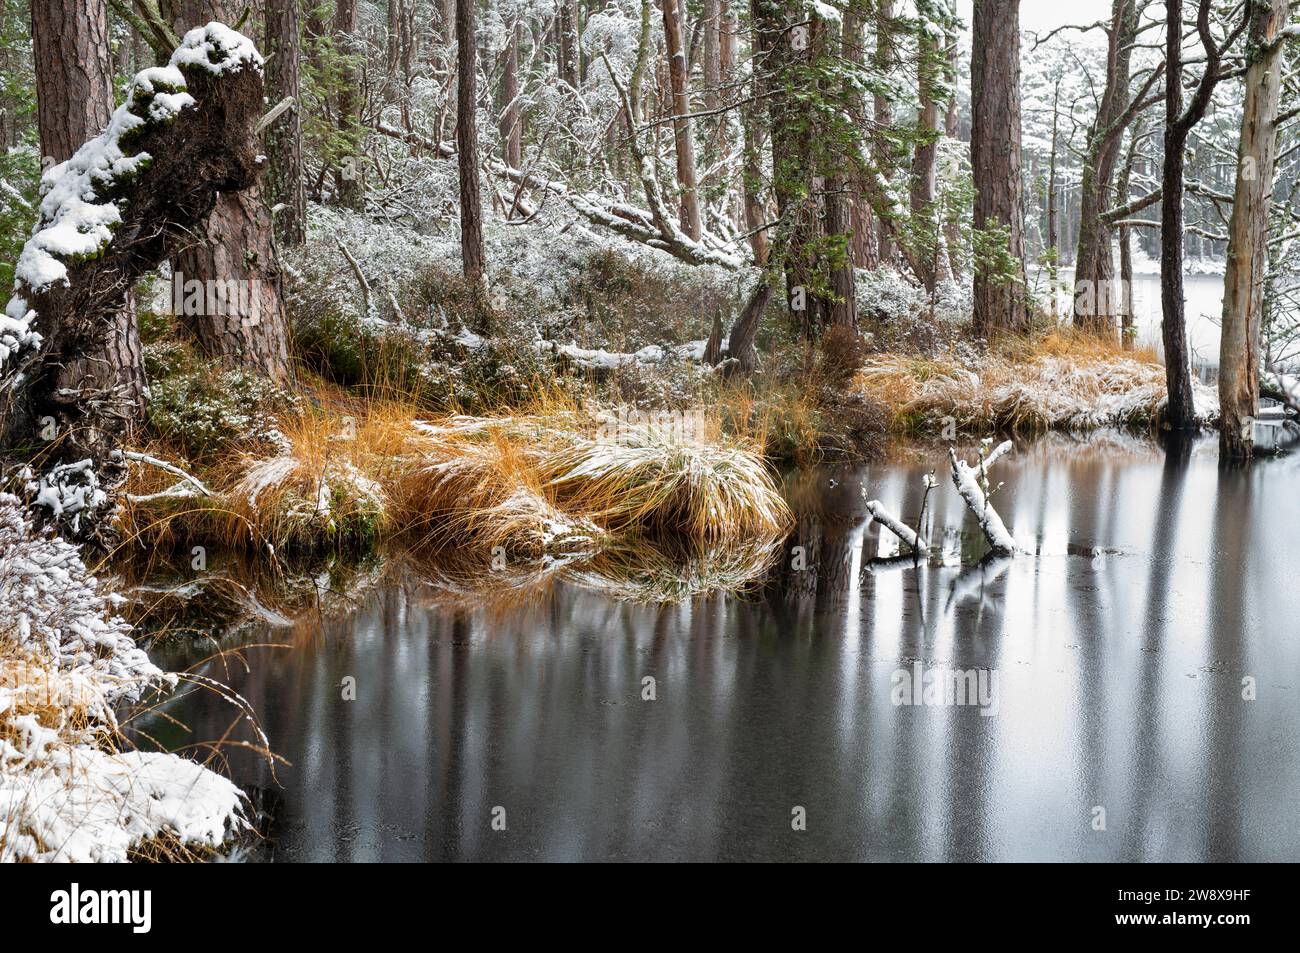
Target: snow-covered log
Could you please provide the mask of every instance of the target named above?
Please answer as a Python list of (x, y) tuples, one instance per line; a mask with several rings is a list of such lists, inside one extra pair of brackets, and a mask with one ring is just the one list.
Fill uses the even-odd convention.
[(875, 522), (886, 528), (911, 548), (913, 552), (918, 554), (927, 552), (930, 547), (929, 541), (921, 536), (887, 508), (879, 500), (871, 500), (866, 503), (866, 507)]
[[(113, 445), (127, 423), (112, 392), (58, 385), (58, 370), (94, 342), (122, 308), (134, 281), (180, 249), (199, 230), (220, 194), (250, 187), (259, 175), (259, 146), (254, 130), (263, 108), (262, 60), (250, 40), (218, 22), (188, 32), (167, 66), (145, 69), (132, 80), (125, 103), (115, 111), (106, 130), (43, 176), (38, 223), (16, 266), (14, 294), (0, 319), (0, 388), (4, 395), (0, 430), (11, 444), (29, 442), (39, 434), (58, 437), (42, 466), (89, 459), (99, 474), (99, 485), (112, 489), (124, 471)], [(84, 535), (94, 535), (92, 513), (83, 512), (79, 521)], [(50, 489), (36, 479), (38, 492)]]
[(1011, 441), (1005, 441), (991, 451), (987, 451), (987, 441), (976, 466), (959, 460), (954, 449), (949, 449), (952, 479), (955, 487), (974, 515), (994, 554), (1003, 555), (1014, 555), (1017, 550), (1014, 540), (998, 514), (989, 501), (988, 468), (997, 460), (1012, 449)]

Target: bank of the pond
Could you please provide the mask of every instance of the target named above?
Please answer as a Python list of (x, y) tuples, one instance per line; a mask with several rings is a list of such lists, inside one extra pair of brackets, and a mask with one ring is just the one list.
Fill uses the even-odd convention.
[[(981, 353), (945, 355), (942, 359), (894, 354), (868, 355), (853, 384), (863, 395), (889, 409), (890, 429), (899, 433), (945, 434), (950, 441), (960, 434), (998, 432), (1033, 434), (1054, 430), (1082, 432), (1110, 426), (1140, 430), (1158, 427), (1167, 405), (1165, 369), (1151, 350), (1126, 350), (1085, 335), (1057, 330), (1041, 337), (1008, 340)], [(1197, 417), (1207, 425), (1218, 418), (1218, 393), (1198, 380), (1192, 380)]]
[(342, 401), (308, 407), (281, 424), (279, 451), (267, 457), (236, 450), (209, 460), (204, 467), (185, 469), (166, 459), (167, 445), (146, 447), (129, 455), (134, 464), (120, 524), (128, 548), (171, 544), (241, 547), (258, 555), (326, 549), (366, 549), (381, 540), (399, 539), (405, 548), (435, 553), (443, 565), (476, 569), (558, 558), (636, 538), (668, 545), (703, 549), (772, 537), (786, 527), (790, 515), (760, 448), (746, 441), (726, 438), (702, 416), (689, 418), (702, 432), (683, 434), (672, 430), (684, 417), (656, 425), (566, 410), (483, 417), (459, 415), (420, 419), (411, 407), (374, 402)]

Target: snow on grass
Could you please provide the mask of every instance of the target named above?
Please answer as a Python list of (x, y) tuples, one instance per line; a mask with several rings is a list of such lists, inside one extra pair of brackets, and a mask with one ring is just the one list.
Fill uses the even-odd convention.
[(148, 688), (173, 688), (177, 678), (156, 668), (131, 638), (129, 625), (111, 612), (111, 601), (85, 567), (76, 548), (57, 537), (35, 533), (17, 497), (0, 494), (0, 617), (7, 621), (0, 633), (0, 861), (126, 861), (133, 849), (163, 837), (186, 847), (216, 847), (243, 824), (242, 794), (230, 781), (196, 763), (168, 753), (119, 752), (114, 744), (118, 726), (116, 705), (139, 699)]
[[(949, 419), (964, 432), (1002, 429), (1020, 432), (1039, 432), (1050, 430), (1084, 431), (1109, 426), (1149, 426), (1159, 418), (1167, 402), (1165, 368), (1156, 362), (1118, 353), (1072, 353), (1066, 348), (1055, 354), (1050, 350), (1025, 357), (988, 355), (968, 368), (947, 360), (930, 360), (894, 354), (876, 355), (869, 359), (855, 380), (862, 393), (890, 408), (900, 429), (941, 428)], [(1194, 378), (1193, 391), (1198, 418), (1207, 424), (1218, 417), (1217, 393)]]

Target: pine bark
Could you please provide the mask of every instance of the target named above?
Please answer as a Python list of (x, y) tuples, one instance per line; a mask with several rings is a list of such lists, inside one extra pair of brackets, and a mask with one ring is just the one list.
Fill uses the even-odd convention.
[(769, 252), (769, 237), (765, 228), (766, 214), (763, 192), (762, 159), (766, 137), (762, 121), (764, 113), (762, 106), (766, 87), (764, 80), (766, 69), (763, 63), (766, 58), (768, 36), (758, 29), (756, 20), (751, 36), (751, 47), (755, 64), (752, 72), (750, 101), (741, 106), (741, 118), (743, 126), (742, 195), (745, 223), (755, 264), (761, 267), (766, 264)]
[(1075, 263), (1075, 298), (1073, 321), (1076, 328), (1113, 338), (1116, 332), (1117, 299), (1114, 291), (1113, 230), (1102, 218), (1114, 199), (1114, 180), (1132, 94), (1130, 89), (1131, 55), (1139, 20), (1136, 0), (1114, 0), (1109, 28), (1106, 82), (1098, 113), (1088, 137), (1080, 183), (1080, 227)]
[(703, 232), (697, 189), (695, 150), (688, 86), (688, 71), (680, 4), (681, 0), (661, 0), (670, 79), (675, 147), (677, 182), (680, 193), (681, 229), (691, 240), (698, 240)]
[(978, 233), (996, 229), (1006, 233), (1007, 245), (997, 250), (1006, 255), (1010, 276), (992, 268), (987, 258), (977, 261), (974, 288), (974, 331), (982, 337), (999, 330), (1020, 331), (1027, 327), (1029, 318), (1025, 291), (1019, 76), (1019, 0), (975, 0), (972, 47), (972, 117), (971, 154), (976, 193), (973, 224)]
[[(360, 210), (364, 204), (361, 156), (351, 156), (345, 166), (335, 170), (335, 186), (338, 202), (345, 207)], [(333, 25), (333, 38), (339, 50), (352, 55), (357, 52), (356, 34), (357, 30), (357, 0), (337, 0)], [(337, 95), (336, 108), (340, 131), (346, 135), (355, 135), (358, 119), (359, 104), (355, 92), (357, 81), (355, 75), (346, 75)]]
[[(194, 230), (191, 243), (173, 257), (172, 302), (181, 304), (177, 316), (181, 330), (192, 338), (207, 355), (227, 366), (249, 370), (282, 384), (291, 379), (288, 349), (289, 334), (282, 293), (283, 277), (275, 244), (273, 219), (257, 181), (242, 190), (221, 195), (206, 222)], [(188, 0), (177, 7), (178, 33), (214, 21), (236, 23), (244, 8), (233, 0)], [(193, 307), (196, 287), (220, 289), (220, 295), (204, 295), (201, 307)]]
[(1267, 239), (1277, 145), (1276, 119), (1279, 107), (1281, 84), (1281, 45), (1274, 42), (1279, 31), (1287, 25), (1290, 0), (1253, 0), (1249, 13), (1248, 56), (1233, 208), (1230, 220), (1222, 320), (1219, 379), (1221, 458), (1246, 460), (1253, 455), (1254, 417), (1258, 410), (1262, 325), (1268, 256)]
[(460, 203), (461, 244), (463, 275), (470, 284), (477, 287), (485, 274), (476, 117), (477, 95), (477, 72), (474, 15), (474, 0), (456, 0), (457, 64), (458, 68), (456, 132)]
[[(897, 0), (876, 0), (875, 22), (876, 42), (873, 58), (873, 65), (878, 77), (885, 77), (894, 65), (897, 55), (895, 48), (894, 32), (897, 13)], [(873, 97), (873, 112), (876, 130), (873, 140), (872, 153), (877, 173), (886, 183), (893, 164), (889, 144), (882, 132), (893, 124), (891, 101), (883, 92), (877, 91)], [(890, 263), (894, 258), (894, 244), (887, 228), (879, 228), (877, 232), (877, 251), (879, 263)]]
[(721, 19), (720, 0), (704, 0), (702, 17), (699, 26), (701, 33), (702, 50), (700, 56), (701, 71), (704, 87), (703, 96), (706, 109), (714, 110), (720, 106), (721, 66)]
[(503, 65), (501, 90), (502, 110), (499, 125), (499, 130), (503, 148), (503, 159), (509, 168), (518, 169), (522, 167), (522, 117), (518, 99), (519, 92), (518, 75), (518, 58), (523, 26), (517, 22), (511, 30)]
[(928, 30), (922, 29), (918, 38), (918, 87), (920, 98), (919, 126), (924, 137), (917, 142), (913, 155), (910, 200), (914, 220), (925, 223), (927, 230), (934, 236), (933, 243), (925, 245), (921, 257), (922, 273), (919, 277), (929, 293), (934, 292), (940, 268), (941, 234), (934, 206), (936, 195), (936, 164), (939, 138), (943, 132), (943, 117), (940, 112), (939, 97), (942, 86), (944, 64), (938, 41)]
[[(37, 114), (42, 156), (54, 162), (65, 162), (86, 142), (104, 131), (113, 110), (112, 74), (109, 60), (108, 9), (106, 0), (67, 0), (58, 4), (36, 0), (31, 4), (33, 56), (36, 72)], [(128, 293), (112, 322), (84, 354), (70, 359), (60, 373), (58, 387), (66, 389), (102, 394), (115, 412), (131, 427), (144, 416), (146, 385), (134, 298)]]
[(272, 204), (276, 238), (286, 247), (303, 245), (306, 239), (306, 201), (301, 130), (302, 100), (299, 65), (302, 49), (297, 0), (266, 0), (266, 20), (267, 52), (266, 81), (270, 104), (275, 105), (286, 97), (292, 97), (295, 105), (267, 129), (265, 136), (268, 157), (267, 186), (268, 201)]

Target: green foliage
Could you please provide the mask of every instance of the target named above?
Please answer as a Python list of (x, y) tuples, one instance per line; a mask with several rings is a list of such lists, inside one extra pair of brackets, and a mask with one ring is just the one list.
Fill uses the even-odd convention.
[(1023, 283), (1022, 273), (1023, 263), (1010, 252), (1010, 226), (997, 222), (992, 222), (983, 229), (972, 229), (973, 255), (977, 269), (989, 278), (992, 284), (997, 285)]
[(3, 125), (19, 132), (19, 147), (0, 151), (0, 288), (7, 292), (13, 283), (14, 264), (35, 220), (41, 168), (35, 128), (35, 77), (31, 66), (30, 11), (25, 0), (0, 0), (0, 111)]
[[(303, 35), (303, 54), (300, 65), (301, 94), (306, 108), (301, 110), (303, 147), (311, 154), (320, 158), (327, 168), (344, 168), (362, 154), (366, 131), (357, 121), (355, 115), (341, 115), (338, 106), (340, 95), (353, 92), (357, 82), (356, 75), (366, 61), (364, 55), (343, 48), (329, 33), (318, 37)], [(329, 23), (334, 15), (334, 3), (306, 1), (305, 8), (322, 22)]]
[(186, 344), (172, 336), (156, 336), (163, 319), (157, 315), (142, 316), (142, 339), (157, 338), (144, 345), (145, 368), (150, 385), (147, 409), (148, 425), (160, 437), (178, 446), (193, 461), (212, 458), (235, 447), (278, 449), (283, 440), (276, 429), (278, 415), (295, 412), (297, 400), (261, 376), (240, 370), (215, 370)]
[(13, 286), (15, 264), (35, 220), (39, 188), (39, 155), (35, 145), (29, 145), (0, 153), (0, 288), (9, 289)]

